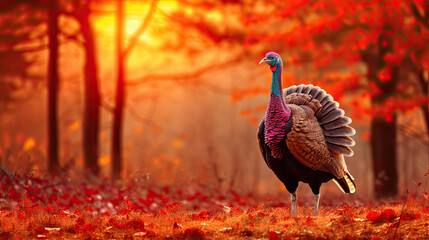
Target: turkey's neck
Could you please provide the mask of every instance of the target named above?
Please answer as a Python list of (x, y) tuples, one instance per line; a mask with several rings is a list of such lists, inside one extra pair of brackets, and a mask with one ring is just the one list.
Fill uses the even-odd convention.
[[(281, 64), (278, 64), (272, 76), (272, 82), (269, 102), (268, 107), (267, 115), (275, 115), (279, 118), (287, 117), (286, 118), (287, 121), (290, 118), (291, 110), (286, 106), (283, 95), (282, 80), (282, 75), (283, 69)], [(276, 116), (272, 116), (270, 117), (274, 117)]]

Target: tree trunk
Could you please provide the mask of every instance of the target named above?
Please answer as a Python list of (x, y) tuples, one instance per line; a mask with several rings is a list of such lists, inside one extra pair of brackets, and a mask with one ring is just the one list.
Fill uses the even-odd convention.
[(58, 97), (59, 85), (58, 62), (58, 19), (59, 15), (58, 6), (58, 0), (50, 0), (50, 5), (48, 21), (49, 47), (48, 77), (48, 127), (48, 142), (47, 146), (48, 158), (48, 168), (51, 173), (59, 168), (59, 150), (58, 111)]
[[(418, 77), (421, 88), (424, 95), (424, 96), (428, 97), (429, 95), (428, 93), (429, 89), (429, 78), (426, 74), (426, 78), (424, 70), (421, 70), (419, 73)], [(424, 116), (427, 133), (428, 138), (429, 140), (429, 107), (428, 103), (424, 103), (426, 104), (422, 104), (421, 108)]]
[(117, 75), (116, 92), (115, 105), (113, 115), (112, 144), (111, 148), (112, 156), (112, 163), (111, 167), (112, 173), (112, 178), (115, 180), (120, 179), (120, 175), (122, 170), (122, 131), (123, 113), (125, 93), (124, 83), (125, 71), (124, 67), (125, 61), (125, 56), (123, 50), (123, 35), (124, 21), (123, 10), (124, 6), (122, 0), (117, 0), (117, 36), (116, 40), (117, 52)]
[[(394, 112), (391, 116), (384, 116), (376, 113), (371, 122), (371, 139), (372, 155), (375, 198), (380, 198), (391, 197), (397, 195), (398, 191), (397, 158), (396, 123), (396, 116)], [(386, 65), (384, 58), (385, 55), (393, 50), (393, 43), (391, 38), (382, 34), (378, 38), (377, 46), (374, 46), (361, 54), (362, 59), (365, 63), (368, 70), (367, 75), (370, 80), (375, 83), (380, 91), (371, 97), (371, 105), (376, 106), (382, 106), (386, 99), (396, 92), (396, 87), (399, 77), (398, 78), (399, 66), (392, 67), (389, 80), (380, 81), (378, 74)], [(388, 30), (392, 27), (386, 24), (383, 29)], [(385, 117), (391, 118), (386, 121)]]
[(83, 143), (85, 166), (89, 172), (96, 176), (98, 176), (100, 169), (98, 162), (98, 139), (100, 115), (100, 97), (97, 73), (96, 54), (96, 48), (93, 31), (89, 17), (89, 1), (83, 8), (82, 14), (80, 19), (82, 35), (84, 40), (85, 53), (86, 55), (84, 71), (85, 76), (84, 83), (84, 115), (83, 122), (84, 126), (83, 131)]
[(397, 162), (396, 153), (396, 116), (392, 116), (392, 121), (387, 121), (383, 118), (376, 118), (371, 121), (371, 131), (372, 135), (371, 140), (374, 183), (374, 190), (376, 198), (391, 197), (397, 195), (398, 191), (397, 184), (398, 186), (398, 179), (396, 163)]
[(425, 121), (424, 119), (426, 127), (426, 131), (428, 139), (429, 139), (429, 107), (428, 103), (424, 103), (426, 104), (422, 104), (421, 107), (424, 117)]

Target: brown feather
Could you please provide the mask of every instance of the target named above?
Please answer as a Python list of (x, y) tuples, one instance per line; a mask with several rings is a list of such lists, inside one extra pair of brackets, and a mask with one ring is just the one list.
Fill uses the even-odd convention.
[(347, 125), (352, 122), (350, 118), (344, 116), (344, 111), (339, 107), (339, 103), (333, 100), (332, 96), (328, 94), (322, 89), (319, 87), (311, 85), (304, 85), (302, 84), (297, 86), (292, 86), (283, 90), (284, 98), (286, 104), (293, 104), (299, 106), (305, 106), (311, 109), (320, 127), (328, 148), (331, 151), (338, 154), (343, 154), (347, 156), (352, 156), (353, 152), (349, 147), (354, 145), (354, 141), (349, 137), (355, 134), (355, 130)]
[(306, 106), (298, 106), (294, 104), (288, 104), (288, 107), (292, 110), (293, 124), (292, 130), (287, 136), (286, 142), (289, 149), (293, 156), (304, 165), (314, 170), (319, 170), (329, 172), (338, 178), (342, 178), (347, 170), (346, 169), (344, 160), (342, 155), (329, 151), (326, 141), (321, 128), (316, 118), (312, 109)]

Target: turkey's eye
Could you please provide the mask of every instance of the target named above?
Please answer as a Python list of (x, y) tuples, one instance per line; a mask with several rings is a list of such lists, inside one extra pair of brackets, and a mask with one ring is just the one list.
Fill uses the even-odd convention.
[(269, 59), (271, 59), (271, 60), (275, 58), (272, 56), (270, 56)]

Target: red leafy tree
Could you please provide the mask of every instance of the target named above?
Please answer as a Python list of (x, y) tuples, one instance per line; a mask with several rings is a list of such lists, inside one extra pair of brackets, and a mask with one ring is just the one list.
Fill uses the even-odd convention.
[[(304, 76), (304, 81), (324, 86), (336, 99), (342, 99), (344, 92), (351, 89), (354, 97), (350, 102), (353, 107), (353, 114), (355, 119), (368, 114), (371, 118), (371, 140), (375, 190), (376, 197), (389, 197), (397, 194), (396, 142), (397, 116), (398, 111), (405, 111), (420, 107), (425, 113), (426, 123), (428, 118), (427, 111), (428, 94), (427, 89), (429, 62), (427, 42), (429, 41), (429, 29), (428, 25), (429, 7), (428, 1), (359, 1), (281, 1), (274, 6), (265, 6), (271, 10), (258, 13), (250, 12), (242, 19), (251, 31), (248, 35), (246, 42), (249, 47), (261, 45), (270, 46), (270, 50), (287, 52), (288, 56), (285, 56), (286, 67), (292, 65), (296, 68), (301, 68), (310, 73)], [(366, 100), (371, 104), (363, 104)]]

